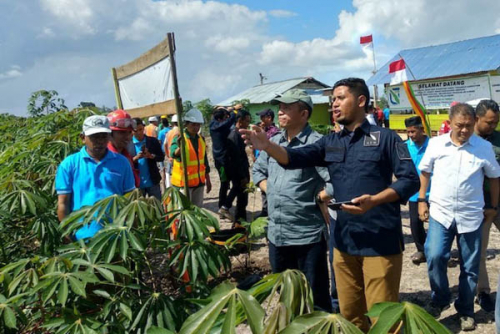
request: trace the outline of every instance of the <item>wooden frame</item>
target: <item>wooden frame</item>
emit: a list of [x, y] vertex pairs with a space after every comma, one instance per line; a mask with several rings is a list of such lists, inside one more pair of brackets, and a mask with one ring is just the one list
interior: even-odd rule
[[174, 52], [170, 52], [168, 38], [166, 38], [156, 46], [143, 54], [139, 57], [132, 61], [113, 70], [116, 72], [116, 80], [120, 80], [134, 74], [139, 72], [155, 64], [169, 56], [175, 52], [174, 48]]
[[127, 112], [133, 117], [138, 117], [143, 118], [151, 116], [162, 115], [171, 115], [176, 114], [176, 109], [175, 100], [170, 100], [163, 102], [157, 103], [142, 107], [131, 109], [127, 109]]

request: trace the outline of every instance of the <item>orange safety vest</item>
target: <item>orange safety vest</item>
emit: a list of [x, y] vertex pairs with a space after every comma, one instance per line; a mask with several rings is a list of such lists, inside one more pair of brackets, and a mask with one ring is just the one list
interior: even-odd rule
[[[188, 187], [195, 187], [201, 184], [199, 183], [205, 184], [206, 179], [205, 174], [205, 170], [206, 168], [204, 160], [205, 156], [206, 145], [201, 136], [198, 136], [198, 152], [195, 151], [190, 139], [184, 134], [185, 142], [185, 147], [187, 162]], [[183, 163], [174, 158], [171, 181], [172, 185], [179, 187], [184, 187], [184, 178]]]
[[154, 124], [150, 124], [145, 127], [145, 134], [150, 137], [155, 137], [156, 139], [158, 135], [157, 130], [157, 126], [154, 125]]
[[173, 139], [177, 136], [179, 135], [179, 129], [178, 127], [174, 127], [167, 133], [167, 137], [166, 138], [168, 144], [167, 147], [166, 154], [170, 162], [173, 163], [173, 160], [175, 160], [170, 157], [170, 148], [172, 144]]

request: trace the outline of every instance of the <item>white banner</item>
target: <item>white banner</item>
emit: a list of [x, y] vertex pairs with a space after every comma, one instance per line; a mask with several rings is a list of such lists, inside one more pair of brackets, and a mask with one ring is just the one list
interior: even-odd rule
[[[500, 76], [491, 76], [491, 88], [488, 76], [481, 76], [479, 77], [462, 77], [445, 80], [438, 80], [422, 81], [411, 84], [413, 90], [417, 99], [422, 103], [422, 97], [424, 101], [423, 105], [428, 109], [448, 109], [453, 101], [464, 102], [481, 98], [492, 98], [500, 101]], [[396, 85], [386, 87], [386, 94], [388, 98], [390, 109], [397, 110], [408, 110], [412, 109], [402, 85]]]
[[490, 83], [491, 81], [491, 85], [492, 99], [494, 100], [498, 103], [500, 103], [500, 76], [491, 76]]
[[174, 99], [172, 77], [169, 56], [159, 62], [141, 71], [118, 81], [123, 108], [127, 110], [146, 106], [157, 103], [163, 102]]

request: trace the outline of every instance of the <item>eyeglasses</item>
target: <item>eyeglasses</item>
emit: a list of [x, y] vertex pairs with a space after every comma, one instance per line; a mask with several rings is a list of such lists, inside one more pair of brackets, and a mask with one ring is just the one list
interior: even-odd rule
[[111, 127], [124, 128], [130, 128], [135, 131], [135, 130], [137, 126], [136, 121], [132, 119], [124, 118], [126, 119], [120, 119], [111, 123], [110, 125]]

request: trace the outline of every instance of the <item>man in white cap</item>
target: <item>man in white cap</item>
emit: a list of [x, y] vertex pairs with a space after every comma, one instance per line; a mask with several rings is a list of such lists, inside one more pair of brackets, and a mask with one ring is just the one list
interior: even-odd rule
[[148, 120], [149, 124], [145, 127], [145, 132], [146, 136], [151, 137], [158, 138], [158, 123], [159, 125], [158, 119], [156, 116], [152, 116], [148, 118]]
[[[89, 117], [84, 121], [83, 130], [80, 136], [85, 145], [80, 151], [65, 158], [58, 167], [55, 182], [55, 186], [58, 196], [58, 205], [57, 212], [60, 222], [72, 212], [76, 211], [85, 206], [94, 205], [97, 201], [115, 194], [122, 195], [135, 189], [135, 182], [131, 166], [128, 161], [123, 155], [112, 152], [107, 148], [111, 132], [108, 119], [104, 116], [95, 115]], [[103, 227], [100, 221], [94, 221], [79, 229], [74, 235], [74, 240], [78, 240], [92, 237]]]

